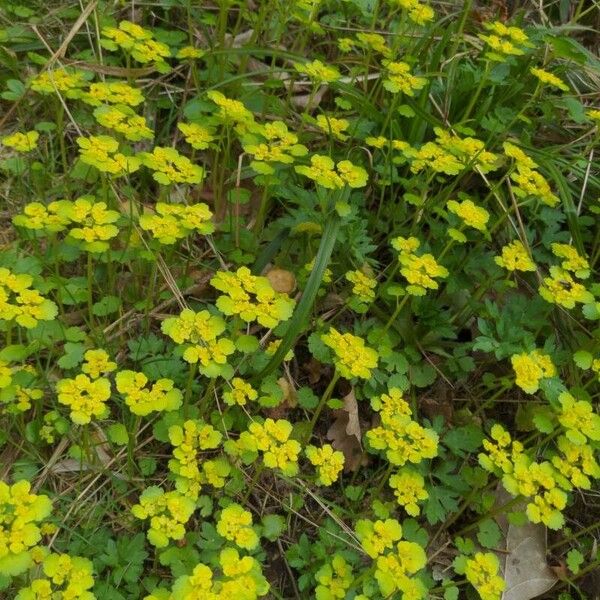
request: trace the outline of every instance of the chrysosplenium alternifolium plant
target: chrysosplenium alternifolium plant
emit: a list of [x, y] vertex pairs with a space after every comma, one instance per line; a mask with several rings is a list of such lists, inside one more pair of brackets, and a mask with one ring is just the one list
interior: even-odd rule
[[599, 561], [595, 542], [600, 524], [594, 498], [598, 478], [600, 366], [599, 176], [596, 164], [600, 111], [593, 101], [599, 66], [579, 32], [594, 30], [590, 8], [543, 2], [539, 11], [474, 19], [470, 3], [387, 0], [373, 4], [324, 0], [207, 6], [158, 1], [131, 11], [101, 0], [72, 25], [68, 9], [43, 18], [24, 6], [0, 6], [4, 117], [0, 122], [3, 219], [0, 272], [0, 596], [20, 600], [213, 600], [275, 598], [338, 600], [502, 599], [514, 565], [529, 560], [505, 542], [518, 527], [531, 527], [530, 540], [546, 539], [560, 564], [556, 594], [571, 586], [583, 597]]

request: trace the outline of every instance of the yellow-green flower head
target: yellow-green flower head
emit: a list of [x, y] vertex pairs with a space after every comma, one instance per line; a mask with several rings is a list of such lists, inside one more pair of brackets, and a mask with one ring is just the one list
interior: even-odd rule
[[216, 305], [219, 310], [226, 315], [237, 315], [244, 321], [248, 323], [255, 321], [265, 327], [272, 328], [291, 317], [295, 304], [294, 300], [286, 294], [275, 291], [266, 277], [253, 275], [247, 267], [240, 267], [236, 272], [220, 271], [211, 279], [211, 286], [225, 293], [217, 298]]
[[432, 21], [435, 17], [435, 13], [433, 9], [429, 6], [425, 4], [418, 2], [411, 2], [412, 5], [408, 12], [409, 19], [418, 25], [422, 26]]
[[28, 329], [36, 327], [39, 321], [50, 321], [56, 317], [58, 309], [55, 303], [41, 295], [38, 290], [32, 288], [33, 278], [26, 274], [14, 274], [8, 268], [0, 267], [0, 320], [9, 321], [14, 321], [19, 325]]
[[402, 391], [398, 388], [391, 387], [387, 394], [382, 394], [371, 399], [371, 407], [376, 411], [380, 413], [382, 420], [388, 420], [395, 416], [410, 416], [412, 412], [409, 405], [403, 397]]
[[119, 143], [113, 137], [101, 135], [102, 136], [91, 136], [88, 138], [81, 137], [77, 138], [77, 142], [80, 147], [80, 158], [82, 162], [96, 168], [100, 171], [116, 177], [132, 173], [138, 170], [141, 164], [141, 160], [137, 157], [124, 155], [118, 151]]
[[111, 394], [111, 385], [109, 380], [105, 378], [100, 378], [93, 380], [85, 374], [79, 374], [73, 379], [62, 379], [57, 382], [56, 387], [59, 402], [69, 407], [71, 420], [76, 424], [83, 425], [90, 423], [93, 418], [105, 418], [108, 414], [110, 409], [105, 405]]
[[254, 445], [254, 449], [263, 453], [263, 461], [265, 466], [272, 469], [278, 469], [287, 476], [295, 476], [298, 471], [298, 456], [302, 448], [298, 441], [289, 439], [293, 428], [291, 423], [283, 419], [275, 420], [268, 418], [264, 423], [254, 422], [250, 424], [245, 441], [250, 442]]
[[31, 484], [25, 480], [21, 480], [11, 486], [0, 480], [0, 574], [9, 577], [18, 575], [28, 569], [32, 563], [31, 550], [41, 539], [40, 522], [49, 516], [52, 507], [50, 499], [44, 495], [31, 494]]
[[399, 505], [403, 507], [410, 516], [417, 517], [420, 513], [420, 508], [417, 503], [430, 497], [425, 489], [425, 484], [423, 476], [411, 469], [404, 469], [397, 473], [392, 475], [389, 479], [389, 486], [394, 490], [394, 494]]
[[39, 133], [34, 130], [23, 133], [24, 132], [16, 132], [13, 134], [3, 137], [0, 141], [4, 146], [12, 148], [18, 152], [23, 153], [27, 153], [36, 149], [39, 137]]
[[566, 437], [573, 443], [580, 446], [586, 444], [587, 439], [594, 441], [600, 441], [600, 415], [596, 414], [590, 402], [582, 400], [576, 400], [569, 392], [563, 392], [559, 397], [561, 408], [561, 412], [558, 418], [559, 422], [566, 430]]
[[529, 271], [536, 271], [536, 266], [529, 254], [526, 248], [520, 240], [516, 240], [506, 245], [502, 248], [501, 255], [494, 258], [495, 262], [500, 266], [511, 272], [516, 271], [528, 272]]
[[217, 116], [225, 125], [237, 125], [237, 131], [241, 133], [245, 131], [248, 127], [252, 125], [254, 121], [254, 116], [252, 112], [246, 108], [241, 101], [228, 98], [220, 92], [213, 90], [206, 93], [208, 97], [218, 108]]
[[154, 36], [152, 32], [134, 23], [125, 20], [120, 22], [118, 28], [110, 27], [103, 27], [102, 32], [101, 45], [106, 49], [112, 51], [121, 48], [129, 52], [134, 59], [144, 64], [149, 62], [164, 63], [164, 59], [172, 55], [169, 48], [166, 44], [153, 39]]
[[83, 87], [87, 84], [87, 74], [81, 71], [60, 68], [60, 69], [47, 70], [39, 74], [30, 81], [30, 86], [33, 91], [46, 95], [49, 94], [59, 93], [63, 94], [68, 98], [78, 98]]
[[590, 271], [590, 265], [588, 261], [585, 257], [580, 256], [576, 249], [571, 244], [553, 243], [551, 245], [552, 252], [556, 257], [564, 259], [560, 266], [566, 271], [572, 272], [577, 278], [585, 279], [589, 277]]
[[402, 528], [399, 522], [394, 519], [378, 520], [374, 522], [367, 519], [361, 519], [356, 522], [355, 531], [361, 543], [362, 547], [369, 556], [374, 559], [392, 549], [395, 542], [399, 541], [402, 537]]
[[226, 478], [230, 475], [232, 469], [230, 464], [225, 457], [219, 457], [213, 460], [206, 460], [201, 464], [202, 471], [199, 477], [200, 483], [206, 483], [213, 486], [215, 488], [223, 488], [226, 482]]
[[418, 255], [407, 252], [401, 252], [398, 257], [401, 266], [400, 272], [408, 282], [407, 292], [412, 295], [420, 296], [425, 294], [428, 289], [438, 289], [439, 285], [435, 278], [446, 278], [449, 274], [448, 270], [437, 262], [431, 254], [426, 254]]
[[144, 117], [135, 113], [129, 106], [123, 105], [108, 106], [103, 104], [94, 110], [94, 115], [98, 123], [105, 127], [123, 135], [127, 139], [131, 141], [140, 141], [144, 139], [153, 139], [154, 135], [153, 131], [149, 128]]
[[369, 146], [379, 149], [381, 149], [385, 146], [389, 144], [389, 139], [383, 136], [370, 136], [365, 139], [365, 143]]
[[553, 207], [558, 204], [560, 200], [551, 190], [547, 181], [538, 171], [522, 167], [517, 162], [517, 169], [510, 176], [516, 185], [513, 189], [516, 196], [522, 198], [532, 197], [540, 199], [546, 205]]
[[377, 280], [359, 270], [349, 271], [344, 275], [346, 279], [353, 284], [352, 293], [357, 297], [360, 302], [367, 303], [371, 303], [375, 298], [375, 289], [377, 285]]
[[467, 559], [465, 566], [465, 577], [475, 588], [483, 600], [500, 600], [503, 592], [506, 586], [505, 582], [499, 574], [500, 567], [498, 558], [495, 554], [476, 552], [472, 558]]
[[195, 232], [207, 235], [214, 231], [214, 225], [211, 221], [213, 214], [205, 203], [198, 203], [190, 206], [164, 203], [158, 202], [155, 207], [157, 215], [144, 214], [139, 217], [139, 224], [143, 230], [151, 232], [153, 237], [162, 244], [169, 245]]
[[576, 444], [571, 441], [565, 435], [558, 438], [557, 445], [560, 453], [552, 457], [552, 463], [556, 470], [567, 478], [574, 487], [590, 490], [592, 485], [590, 478], [596, 479], [600, 477], [600, 467], [594, 455], [594, 449], [590, 446], [586, 444]]
[[401, 253], [413, 254], [420, 246], [420, 241], [416, 237], [412, 237], [406, 238], [400, 236], [391, 240], [391, 244], [394, 249]]
[[191, 517], [195, 509], [195, 501], [174, 491], [166, 492], [158, 486], [152, 486], [145, 489], [139, 499], [139, 503], [133, 506], [131, 510], [136, 518], [144, 520], [149, 519], [151, 524], [147, 534], [148, 541], [158, 548], [166, 547], [170, 540], [181, 540], [185, 534], [185, 525]]
[[181, 60], [196, 60], [201, 58], [205, 55], [205, 51], [199, 48], [192, 46], [183, 46], [177, 53], [175, 57]]
[[387, 71], [383, 83], [384, 88], [394, 94], [401, 92], [411, 97], [415, 95], [415, 92], [421, 90], [427, 82], [425, 78], [416, 76], [411, 73], [410, 67], [407, 63], [403, 62], [384, 61], [383, 65]]
[[489, 34], [479, 34], [478, 37], [486, 43], [491, 50], [486, 53], [486, 57], [492, 61], [503, 62], [510, 56], [519, 56], [524, 54], [526, 49], [532, 47], [525, 32], [520, 28], [506, 25], [499, 21], [484, 23], [484, 27], [488, 30]]
[[321, 485], [328, 486], [332, 485], [338, 478], [344, 466], [344, 456], [342, 452], [335, 450], [330, 444], [326, 444], [320, 448], [310, 445], [306, 447], [305, 452], [306, 456], [313, 466], [317, 467], [317, 483]]
[[350, 125], [347, 119], [339, 119], [321, 114], [317, 116], [316, 121], [317, 127], [329, 135], [340, 141], [344, 141], [348, 139], [348, 136], [344, 133]]
[[193, 149], [205, 149], [209, 147], [211, 143], [215, 138], [215, 129], [209, 126], [200, 125], [196, 123], [187, 123], [181, 122], [177, 124], [177, 128], [182, 132], [187, 143], [191, 145]]
[[540, 68], [531, 67], [530, 71], [541, 83], [545, 83], [566, 92], [571, 91], [568, 85], [564, 83], [564, 81], [557, 76]]
[[426, 597], [427, 593], [426, 589], [419, 579], [409, 577], [419, 571], [426, 565], [427, 559], [424, 549], [418, 543], [401, 540], [396, 545], [396, 551], [377, 557], [375, 575], [380, 591], [384, 597], [394, 597], [394, 592], [398, 591], [402, 592], [401, 598], [407, 597], [412, 599], [419, 600]]
[[70, 221], [68, 217], [63, 214], [59, 214], [60, 202], [53, 201], [47, 206], [39, 202], [32, 202], [25, 205], [23, 212], [14, 216], [12, 220], [16, 226], [38, 231], [43, 230], [49, 233], [54, 233], [62, 231], [66, 228]]
[[337, 46], [340, 51], [345, 53], [349, 52], [353, 49], [356, 44], [355, 40], [348, 38], [337, 38]]
[[223, 366], [227, 365], [227, 357], [235, 352], [235, 344], [227, 338], [218, 338], [219, 335], [225, 331], [226, 326], [224, 321], [220, 316], [210, 314], [206, 309], [197, 313], [190, 309], [184, 309], [178, 317], [171, 317], [162, 322], [161, 330], [178, 344], [185, 345], [183, 357], [188, 363], [200, 363], [200, 372], [210, 377], [215, 377], [221, 374]]
[[103, 253], [110, 247], [109, 240], [117, 236], [119, 231], [115, 223], [121, 215], [116, 211], [108, 209], [105, 202], [96, 202], [94, 197], [90, 195], [79, 197], [73, 202], [64, 200], [58, 202], [57, 214], [67, 218], [73, 225], [69, 231], [68, 236], [79, 244], [85, 250], [92, 253]]
[[140, 90], [120, 81], [104, 82], [92, 83], [86, 91], [81, 93], [81, 100], [87, 104], [94, 106], [99, 106], [103, 104], [111, 104], [133, 106], [137, 106], [144, 101], [144, 96]]
[[388, 59], [391, 56], [392, 52], [390, 48], [386, 45], [386, 41], [385, 37], [379, 34], [374, 33], [358, 32], [356, 38], [362, 47], [378, 52]]
[[556, 369], [549, 355], [544, 354], [538, 350], [534, 350], [533, 352], [517, 354], [511, 356], [511, 363], [516, 377], [515, 384], [529, 394], [533, 394], [538, 391], [540, 380], [557, 375]]
[[138, 155], [144, 165], [153, 171], [153, 178], [162, 185], [169, 185], [173, 183], [183, 183], [196, 184], [202, 182], [204, 175], [204, 169], [198, 165], [193, 164], [188, 158], [182, 155], [174, 148], [156, 146], [151, 153], [143, 152]]
[[332, 349], [335, 355], [334, 362], [336, 369], [341, 376], [350, 379], [357, 377], [367, 379], [371, 378], [371, 371], [377, 367], [379, 357], [377, 351], [366, 346], [363, 339], [350, 333], [340, 333], [335, 328], [331, 327], [327, 333], [321, 335], [321, 339], [328, 347]]
[[176, 410], [181, 406], [183, 396], [180, 390], [174, 387], [174, 383], [171, 379], [165, 378], [158, 379], [149, 389], [145, 387], [149, 379], [142, 373], [129, 370], [124, 370], [116, 374], [116, 388], [124, 396], [125, 402], [132, 413], [141, 416], [146, 416], [152, 412], [159, 412]]
[[541, 297], [549, 303], [555, 304], [571, 310], [578, 303], [586, 304], [594, 301], [594, 297], [584, 286], [573, 279], [569, 272], [557, 266], [552, 266], [550, 269], [550, 276], [544, 278], [539, 290]]
[[84, 357], [84, 361], [82, 368], [83, 373], [88, 374], [92, 379], [96, 379], [103, 375], [107, 374], [113, 371], [117, 368], [117, 364], [111, 360], [107, 352], [101, 349], [93, 349], [85, 352]]
[[52, 598], [59, 598], [67, 600], [95, 600], [96, 596], [89, 590], [94, 586], [93, 565], [89, 559], [77, 556], [71, 556], [67, 554], [61, 554], [51, 553], [43, 558], [42, 566], [44, 577], [34, 579], [29, 587], [22, 588], [16, 596], [16, 600], [44, 600]]
[[531, 502], [526, 507], [526, 514], [530, 522], [535, 524], [542, 523], [552, 530], [560, 530], [564, 525], [564, 518], [561, 512], [565, 509], [567, 501], [567, 494], [562, 490], [555, 487], [547, 491], [544, 491], [535, 496]]
[[340, 72], [333, 66], [324, 64], [321, 60], [315, 60], [314, 61], [305, 63], [294, 63], [294, 67], [298, 73], [304, 74], [316, 84], [329, 83], [336, 81], [341, 78]]
[[248, 550], [252, 550], [257, 547], [259, 540], [258, 536], [252, 527], [252, 514], [237, 503], [233, 503], [224, 508], [217, 523], [216, 528], [218, 533], [227, 540], [233, 542], [239, 547]]
[[478, 206], [470, 199], [466, 199], [461, 202], [453, 200], [448, 201], [447, 206], [448, 210], [456, 215], [468, 226], [483, 232], [486, 231], [486, 226], [490, 216], [488, 211], [482, 207]]
[[251, 384], [238, 377], [234, 377], [230, 383], [231, 389], [230, 389], [223, 393], [223, 399], [227, 405], [233, 406], [234, 405], [245, 406], [247, 402], [256, 400], [258, 397], [258, 392], [253, 388]]
[[324, 565], [315, 573], [315, 578], [318, 584], [315, 590], [315, 596], [316, 600], [331, 600], [339, 598], [341, 599], [346, 597], [346, 592], [354, 580], [351, 567], [341, 555], [335, 554], [331, 562]]
[[538, 166], [526, 153], [513, 143], [506, 141], [503, 145], [504, 152], [507, 157], [514, 159], [519, 168], [526, 169], [536, 169]]
[[368, 177], [366, 170], [361, 167], [355, 165], [348, 160], [344, 160], [337, 163], [337, 172], [335, 163], [330, 157], [322, 155], [315, 154], [311, 156], [311, 166], [301, 165], [295, 167], [295, 171], [313, 180], [318, 184], [328, 189], [339, 189], [347, 185], [353, 188], [365, 187]]
[[518, 441], [513, 441], [509, 433], [500, 424], [494, 424], [491, 429], [490, 437], [493, 441], [485, 439], [482, 444], [486, 452], [478, 455], [479, 463], [486, 471], [498, 473], [510, 473], [513, 471], [515, 462], [523, 452], [524, 448], [522, 444]]

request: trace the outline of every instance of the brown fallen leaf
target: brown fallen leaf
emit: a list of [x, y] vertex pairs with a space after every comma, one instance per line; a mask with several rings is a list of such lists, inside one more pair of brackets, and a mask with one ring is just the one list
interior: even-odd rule
[[286, 270], [278, 268], [273, 268], [266, 273], [266, 276], [274, 290], [282, 293], [291, 294], [296, 287], [296, 280], [294, 274]]
[[344, 404], [343, 408], [334, 411], [335, 420], [328, 430], [326, 436], [328, 440], [332, 441], [332, 446], [343, 453], [345, 458], [344, 471], [355, 471], [361, 466], [368, 464], [368, 458], [362, 449], [361, 438], [361, 429], [358, 411], [358, 406], [353, 388], [351, 390], [343, 399]]

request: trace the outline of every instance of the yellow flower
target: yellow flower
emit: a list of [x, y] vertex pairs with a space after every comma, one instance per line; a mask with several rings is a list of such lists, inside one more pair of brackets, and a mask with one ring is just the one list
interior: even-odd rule
[[5, 146], [13, 148], [18, 152], [25, 153], [33, 151], [36, 148], [39, 137], [39, 133], [36, 131], [29, 131], [24, 133], [20, 132], [17, 132], [11, 135], [6, 136], [1, 139], [1, 143]]
[[387, 46], [385, 37], [379, 34], [373, 33], [360, 32], [355, 36], [362, 46], [380, 53], [388, 59], [392, 53], [391, 49]]
[[156, 146], [151, 153], [143, 152], [138, 155], [144, 165], [153, 171], [153, 177], [160, 185], [169, 185], [173, 183], [183, 183], [196, 184], [201, 182], [204, 176], [204, 169], [198, 165], [193, 164], [188, 158], [182, 155], [174, 148]]
[[157, 380], [150, 389], [144, 388], [149, 380], [143, 373], [125, 370], [116, 374], [116, 389], [124, 396], [125, 402], [133, 414], [141, 416], [146, 416], [150, 413], [155, 411], [159, 412], [176, 410], [181, 406], [183, 396], [180, 390], [174, 387], [174, 383], [171, 379], [163, 378]]
[[511, 272], [516, 271], [522, 271], [524, 272], [536, 270], [536, 266], [522, 242], [517, 240], [505, 245], [502, 249], [501, 256], [496, 256], [494, 259], [497, 264]]
[[381, 136], [373, 137], [375, 136], [370, 136], [365, 139], [365, 143], [370, 146], [374, 147], [378, 149], [381, 149], [388, 144], [388, 140], [385, 136]]
[[392, 549], [395, 542], [399, 541], [402, 537], [402, 528], [399, 522], [394, 519], [378, 520], [374, 522], [366, 519], [361, 519], [356, 522], [355, 530], [360, 541], [362, 547], [369, 556], [374, 559], [383, 554], [388, 550]]
[[80, 425], [89, 424], [93, 418], [102, 418], [107, 417], [109, 410], [105, 403], [111, 396], [111, 385], [109, 380], [105, 378], [91, 379], [86, 374], [79, 374], [73, 379], [62, 379], [57, 382], [56, 387], [59, 402], [70, 408], [70, 416], [73, 422]]
[[252, 527], [252, 514], [237, 503], [231, 503], [222, 511], [216, 526], [217, 532], [228, 541], [232, 541], [238, 546], [247, 550], [252, 550], [258, 545], [259, 541], [258, 536]]
[[486, 470], [490, 472], [507, 473], [511, 473], [518, 458], [522, 454], [524, 449], [522, 444], [518, 441], [513, 441], [509, 433], [500, 424], [494, 424], [491, 429], [491, 437], [493, 441], [487, 440], [483, 440], [483, 446], [487, 453], [480, 453], [478, 457], [480, 465]]
[[412, 74], [409, 65], [404, 62], [398, 62], [386, 61], [383, 63], [387, 72], [383, 84], [385, 89], [393, 93], [401, 92], [412, 97], [415, 92], [423, 88], [427, 82], [426, 78], [419, 77]]
[[345, 275], [346, 279], [353, 284], [352, 293], [357, 297], [359, 301], [367, 304], [372, 302], [375, 298], [375, 289], [377, 285], [377, 280], [356, 269], [355, 271], [348, 271]]
[[70, 221], [67, 216], [58, 212], [61, 205], [60, 202], [53, 201], [47, 205], [37, 202], [32, 202], [25, 205], [22, 213], [14, 216], [12, 220], [15, 225], [33, 230], [43, 230], [47, 232], [54, 233], [64, 230]]
[[412, 295], [420, 296], [425, 294], [428, 289], [439, 289], [439, 284], [434, 278], [446, 278], [449, 274], [448, 270], [437, 262], [431, 254], [425, 254], [419, 255], [409, 252], [401, 251], [398, 257], [401, 266], [400, 273], [405, 277], [409, 284], [407, 288], [407, 292]]
[[552, 457], [552, 463], [556, 470], [567, 478], [574, 487], [585, 489], [591, 489], [592, 483], [590, 478], [600, 478], [600, 466], [597, 462], [595, 457], [593, 448], [589, 445], [585, 444], [576, 444], [571, 441], [565, 436], [560, 436], [557, 442], [557, 446], [562, 455], [556, 455]]
[[486, 53], [486, 57], [491, 60], [501, 62], [505, 61], [507, 56], [519, 56], [524, 54], [526, 48], [532, 47], [526, 34], [520, 28], [506, 25], [499, 21], [484, 24], [484, 27], [491, 33], [488, 35], [480, 34], [477, 36], [481, 39], [490, 47], [491, 51]]
[[416, 3], [414, 7], [409, 12], [409, 17], [412, 21], [421, 26], [433, 20], [435, 16], [434, 10], [429, 6], [420, 3]]
[[164, 64], [164, 58], [171, 56], [170, 48], [165, 44], [154, 39], [153, 33], [149, 30], [145, 29], [138, 25], [129, 21], [124, 20], [119, 23], [118, 28], [110, 27], [103, 27], [100, 42], [103, 47], [108, 50], [113, 51], [121, 48], [129, 52], [133, 58], [142, 63], [155, 62], [159, 64]]
[[84, 72], [70, 69], [58, 68], [60, 69], [47, 70], [39, 74], [31, 80], [30, 86], [33, 91], [46, 95], [49, 94], [59, 93], [63, 94], [68, 98], [78, 98], [82, 89], [86, 84], [86, 78], [88, 74]]
[[144, 101], [144, 96], [140, 90], [120, 81], [106, 82], [91, 83], [87, 91], [81, 93], [81, 100], [87, 104], [94, 106], [99, 106], [103, 104], [112, 104], [132, 106], [136, 106], [140, 104]]
[[319, 60], [313, 60], [315, 61], [304, 63], [294, 63], [294, 68], [300, 73], [305, 74], [314, 82], [318, 84], [325, 83], [330, 83], [336, 81], [341, 78], [341, 74], [335, 67], [325, 64]]
[[98, 123], [121, 134], [127, 139], [131, 141], [140, 141], [144, 139], [152, 139], [154, 135], [153, 131], [149, 128], [144, 117], [136, 114], [129, 106], [123, 105], [109, 106], [104, 105], [97, 107], [94, 111], [94, 115]]
[[254, 445], [254, 450], [262, 452], [264, 464], [268, 468], [281, 470], [287, 476], [295, 476], [298, 471], [298, 456], [301, 450], [300, 442], [289, 438], [292, 432], [292, 424], [284, 419], [275, 420], [268, 418], [263, 424], [256, 422], [251, 423], [242, 442]]
[[411, 600], [425, 598], [427, 592], [420, 580], [408, 577], [415, 574], [425, 566], [427, 561], [424, 549], [416, 542], [399, 541], [396, 546], [396, 551], [377, 557], [376, 564], [375, 578], [384, 597], [394, 597], [394, 591], [404, 592], [401, 597], [405, 597], [404, 591], [409, 591]]
[[573, 443], [580, 446], [585, 444], [588, 439], [595, 441], [600, 441], [600, 415], [596, 414], [590, 402], [582, 400], [576, 400], [569, 392], [563, 392], [559, 397], [561, 408], [561, 412], [558, 418], [561, 425], [567, 430], [566, 437]]
[[341, 376], [350, 379], [357, 377], [367, 379], [371, 378], [371, 371], [376, 368], [379, 357], [377, 351], [366, 346], [363, 339], [348, 333], [341, 334], [335, 328], [331, 327], [327, 333], [321, 335], [321, 339], [327, 346], [333, 350], [335, 355], [334, 362], [336, 369]]
[[170, 204], [159, 202], [155, 206], [157, 214], [153, 215], [144, 214], [139, 217], [139, 224], [143, 230], [151, 232], [154, 238], [162, 244], [169, 245], [195, 232], [207, 235], [214, 231], [214, 225], [211, 220], [213, 215], [206, 204], [202, 203], [190, 205]]
[[177, 52], [176, 57], [181, 60], [187, 59], [191, 60], [195, 60], [203, 57], [205, 53], [204, 51], [200, 49], [193, 46], [184, 46]]
[[543, 282], [539, 289], [539, 293], [543, 299], [550, 303], [556, 304], [568, 309], [574, 308], [577, 302], [584, 304], [593, 302], [594, 297], [584, 286], [573, 279], [569, 272], [553, 265], [550, 269], [550, 276], [543, 279]]
[[318, 584], [315, 590], [315, 597], [319, 600], [345, 598], [347, 590], [353, 582], [352, 568], [341, 555], [335, 554], [332, 559], [331, 563], [327, 563], [320, 568], [315, 574], [315, 578]]
[[570, 91], [569, 87], [558, 77], [552, 73], [551, 73], [539, 68], [531, 67], [530, 71], [540, 82], [548, 84], [561, 90], [566, 92]]
[[117, 364], [111, 361], [107, 352], [101, 349], [89, 350], [84, 354], [84, 362], [82, 366], [82, 371], [87, 374], [93, 379], [99, 378], [101, 374], [106, 374], [113, 371], [117, 368]]
[[253, 401], [257, 399], [258, 395], [257, 391], [248, 383], [239, 377], [235, 377], [230, 381], [231, 389], [223, 393], [223, 399], [226, 404], [244, 406], [249, 401]]
[[237, 126], [238, 132], [244, 132], [254, 121], [254, 116], [252, 112], [247, 109], [241, 101], [228, 98], [220, 92], [213, 90], [206, 93], [208, 98], [218, 106], [219, 110], [217, 116], [225, 125], [232, 124]]
[[339, 119], [320, 114], [316, 119], [316, 123], [319, 128], [326, 133], [341, 141], [348, 139], [348, 136], [343, 133], [348, 129], [349, 123], [346, 119]]
[[499, 574], [499, 561], [495, 554], [477, 552], [474, 556], [466, 561], [465, 570], [465, 575], [467, 579], [475, 588], [483, 600], [500, 600], [502, 593], [507, 585]]
[[339, 475], [343, 468], [344, 464], [344, 455], [339, 451], [335, 451], [330, 444], [326, 444], [320, 448], [310, 445], [306, 447], [305, 454], [313, 466], [317, 467], [317, 483], [326, 486], [330, 486], [338, 479]]
[[552, 377], [556, 375], [556, 369], [549, 355], [544, 354], [537, 349], [529, 353], [516, 354], [511, 357], [511, 363], [516, 376], [515, 384], [531, 395], [539, 390], [539, 383], [541, 379]]
[[563, 258], [564, 259], [560, 266], [566, 271], [574, 272], [575, 276], [584, 279], [590, 276], [590, 266], [588, 260], [580, 255], [574, 247], [569, 244], [555, 243], [551, 244], [552, 253], [559, 258]]
[[205, 126], [194, 123], [185, 123], [181, 122], [177, 124], [178, 129], [184, 134], [185, 141], [195, 149], [205, 149], [209, 147], [211, 142], [215, 139], [215, 133], [212, 127]]
[[414, 517], [418, 516], [421, 512], [417, 502], [427, 499], [429, 496], [424, 486], [424, 478], [417, 472], [410, 469], [404, 469], [398, 473], [390, 476], [389, 481], [389, 485], [394, 491], [398, 504], [404, 508], [408, 514]]
[[141, 162], [139, 158], [132, 156], [127, 156], [118, 152], [119, 144], [115, 139], [109, 136], [100, 135], [102, 136], [91, 136], [88, 138], [78, 137], [77, 142], [80, 147], [80, 158], [83, 163], [93, 166], [102, 172], [115, 176], [120, 176], [134, 172], [139, 169]]
[[337, 163], [337, 173], [335, 163], [330, 157], [322, 155], [315, 154], [311, 156], [311, 167], [303, 165], [295, 167], [295, 171], [313, 180], [318, 184], [329, 189], [340, 189], [346, 184], [353, 188], [360, 188], [366, 185], [368, 177], [367, 172], [361, 167], [355, 165], [347, 160], [341, 161]]
[[466, 199], [461, 202], [453, 200], [448, 201], [447, 206], [448, 210], [458, 216], [466, 225], [474, 228], [480, 231], [486, 231], [486, 225], [489, 219], [489, 212], [483, 208], [476, 205], [471, 199]]

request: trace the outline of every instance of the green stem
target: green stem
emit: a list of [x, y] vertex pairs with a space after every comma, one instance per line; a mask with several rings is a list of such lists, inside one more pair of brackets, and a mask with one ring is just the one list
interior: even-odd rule
[[310, 439], [313, 431], [317, 421], [325, 405], [330, 398], [336, 384], [340, 377], [339, 373], [336, 371], [332, 379], [323, 394], [310, 422], [308, 430], [305, 435], [306, 439], [305, 440], [307, 443]]

